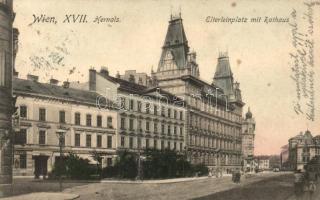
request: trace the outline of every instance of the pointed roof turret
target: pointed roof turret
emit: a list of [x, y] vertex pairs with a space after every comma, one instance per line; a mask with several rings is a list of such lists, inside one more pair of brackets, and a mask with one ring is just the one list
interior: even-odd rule
[[167, 32], [163, 46], [158, 68], [158, 71], [165, 70], [166, 68], [166, 63], [171, 62], [170, 65], [171, 67], [174, 66], [174, 68], [185, 68], [185, 66], [187, 62], [187, 56], [189, 52], [189, 48], [188, 43], [184, 29], [182, 21], [181, 14], [180, 14], [176, 16], [171, 15]]
[[225, 94], [230, 95], [232, 95], [234, 92], [233, 73], [232, 73], [227, 52], [223, 53], [219, 52], [218, 62], [214, 76], [214, 84], [219, 87], [223, 89]]
[[252, 118], [252, 114], [250, 110], [250, 107], [248, 107], [248, 112], [246, 114], [246, 119], [251, 119]]

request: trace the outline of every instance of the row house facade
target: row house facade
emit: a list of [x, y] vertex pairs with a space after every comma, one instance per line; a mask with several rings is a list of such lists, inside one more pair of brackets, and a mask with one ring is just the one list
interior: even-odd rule
[[163, 91], [158, 88], [151, 88], [141, 85], [136, 84], [134, 81], [128, 81], [115, 77], [109, 76], [108, 71], [103, 69], [99, 72], [93, 69], [89, 70], [89, 90], [100, 93], [101, 97], [117, 103], [118, 116], [117, 123], [118, 121], [117, 150], [124, 150], [139, 151], [143, 149], [152, 148], [161, 150], [168, 149], [179, 151], [183, 151], [185, 146], [185, 112], [184, 103], [169, 93]]
[[15, 132], [14, 159], [14, 175], [45, 175], [53, 169], [55, 161], [60, 158], [59, 147], [59, 138], [56, 131], [64, 130], [63, 149], [63, 154], [66, 155], [70, 152], [94, 162], [92, 158], [92, 151], [100, 152], [103, 156], [103, 166], [112, 165], [112, 161], [116, 150], [116, 143], [117, 111], [105, 107], [103, 108], [97, 107], [96, 102], [98, 94], [93, 92], [69, 88], [68, 82], [64, 82], [63, 86], [57, 86], [57, 80], [51, 79], [49, 84], [43, 83], [39, 83], [36, 76], [28, 75], [28, 80], [14, 78], [13, 83], [14, 94], [17, 98], [16, 106], [19, 107], [20, 123], [20, 131]]

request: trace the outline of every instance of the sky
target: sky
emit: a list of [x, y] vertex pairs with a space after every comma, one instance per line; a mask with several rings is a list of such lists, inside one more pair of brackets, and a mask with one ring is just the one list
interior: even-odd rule
[[[28, 73], [38, 75], [41, 82], [47, 82], [52, 77], [62, 82], [67, 80], [84, 82], [88, 80], [88, 69], [93, 68], [99, 70], [101, 66], [107, 67], [113, 76], [118, 70], [122, 75], [125, 70], [135, 69], [139, 72], [145, 72], [150, 73], [152, 66], [156, 71], [171, 12], [176, 15], [181, 10], [184, 27], [190, 48], [197, 52], [197, 61], [199, 65], [201, 79], [211, 84], [217, 63], [217, 58], [220, 51], [228, 51], [231, 67], [235, 80], [239, 82], [245, 104], [244, 115], [249, 106], [256, 121], [255, 154], [279, 154], [281, 146], [287, 144], [288, 139], [308, 129], [314, 135], [320, 134], [320, 126], [319, 119], [320, 115], [319, 104], [320, 91], [319, 78], [320, 71], [319, 67], [320, 61], [317, 55], [314, 59], [314, 70], [315, 121], [309, 121], [304, 114], [297, 114], [294, 109], [294, 104], [297, 100], [296, 83], [292, 78], [293, 59], [289, 54], [296, 51], [293, 38], [294, 29], [286, 22], [264, 22], [265, 17], [289, 18], [291, 23], [294, 10], [300, 32], [306, 32], [308, 28], [304, 15], [308, 10], [303, 1], [284, 0], [256, 1], [251, 0], [229, 1], [206, 0], [194, 1], [155, 1], [139, 0], [135, 1], [69, 0], [65, 1], [51, 0], [14, 0], [14, 9], [17, 14], [13, 25], [19, 29], [19, 50], [16, 60], [16, 68], [21, 78], [25, 78]], [[214, 22], [210, 23], [206, 22], [207, 16], [218, 17], [245, 17], [249, 19], [256, 17], [261, 17], [262, 22], [232, 23]], [[314, 54], [319, 55], [320, 45], [319, 13], [313, 12], [313, 18], [314, 24], [313, 28]], [[88, 23], [63, 23], [65, 15], [87, 14]], [[33, 15], [38, 16], [44, 15], [55, 18], [56, 23], [33, 23], [34, 19]], [[93, 22], [95, 18], [98, 17], [119, 19], [119, 22], [102, 22], [98, 24]]]

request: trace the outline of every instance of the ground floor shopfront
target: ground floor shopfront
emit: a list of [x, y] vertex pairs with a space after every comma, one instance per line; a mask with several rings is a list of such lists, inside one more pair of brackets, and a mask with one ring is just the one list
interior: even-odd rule
[[[60, 158], [59, 147], [52, 147], [36, 148], [36, 149], [25, 147], [27, 148], [16, 147], [15, 150], [13, 165], [13, 176], [33, 176], [36, 178], [40, 178], [47, 177], [49, 173], [54, 169], [55, 164]], [[67, 156], [70, 153], [74, 153], [80, 157], [89, 160], [92, 165], [97, 163], [93, 160], [92, 153], [93, 149], [81, 148], [64, 148], [63, 151], [63, 156]], [[103, 158], [102, 161], [102, 167], [104, 167], [112, 165], [115, 159], [115, 150], [109, 150], [111, 149], [103, 150], [94, 150], [100, 152]]]
[[193, 164], [202, 164], [208, 167], [210, 172], [215, 173], [226, 174], [230, 174], [234, 171], [241, 170], [242, 166], [241, 165], [241, 156], [240, 152], [221, 150], [218, 152], [214, 149], [209, 150], [207, 149], [203, 149], [201, 150], [197, 147], [189, 147], [187, 152], [186, 150], [186, 155], [189, 161]]

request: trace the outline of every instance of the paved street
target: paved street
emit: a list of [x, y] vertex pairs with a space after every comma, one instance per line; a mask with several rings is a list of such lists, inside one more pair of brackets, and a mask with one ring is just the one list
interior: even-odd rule
[[[58, 192], [59, 190], [59, 183], [56, 181], [52, 181], [44, 180], [46, 181], [40, 180], [35, 180], [32, 178], [19, 178], [14, 180], [14, 195], [19, 195], [31, 193], [36, 192]], [[63, 183], [63, 188], [68, 188], [87, 184], [89, 184], [85, 182], [78, 182], [80, 181], [76, 182]]]
[[292, 184], [293, 178], [293, 174], [271, 173], [263, 173], [256, 176], [245, 179], [239, 184], [235, 184], [231, 182], [231, 177], [226, 177], [218, 179], [212, 178], [177, 183], [155, 184], [111, 183], [102, 183], [86, 185], [66, 189], [65, 192], [79, 194], [81, 200], [92, 199], [114, 199], [118, 200], [137, 199], [164, 199], [168, 200], [173, 199], [235, 199], [256, 199], [254, 200], [263, 199], [282, 200], [290, 197], [293, 193], [293, 188]]
[[[23, 194], [30, 193], [29, 195], [18, 197], [21, 199], [32, 197], [36, 198], [45, 195], [46, 199], [50, 199], [48, 195], [51, 195], [52, 199], [66, 199], [66, 195], [80, 196], [76, 199], [98, 199], [124, 200], [131, 199], [182, 199], [205, 200], [213, 199], [216, 200], [270, 200], [297, 200], [293, 193], [293, 180], [294, 178], [292, 173], [262, 173], [246, 178], [242, 177], [241, 184], [236, 184], [231, 182], [231, 177], [225, 177], [217, 179], [204, 177], [189, 179], [177, 179], [146, 181], [142, 183], [133, 181], [113, 181], [107, 180], [103, 183], [90, 183], [86, 182], [70, 183], [64, 183], [64, 193], [49, 193], [58, 191], [58, 183], [50, 181], [35, 181], [31, 179], [17, 179], [15, 186], [15, 194]], [[314, 193], [313, 198], [309, 198], [309, 193], [305, 193], [300, 200], [313, 200], [320, 199], [320, 189]], [[8, 199], [16, 199], [16, 196]]]

